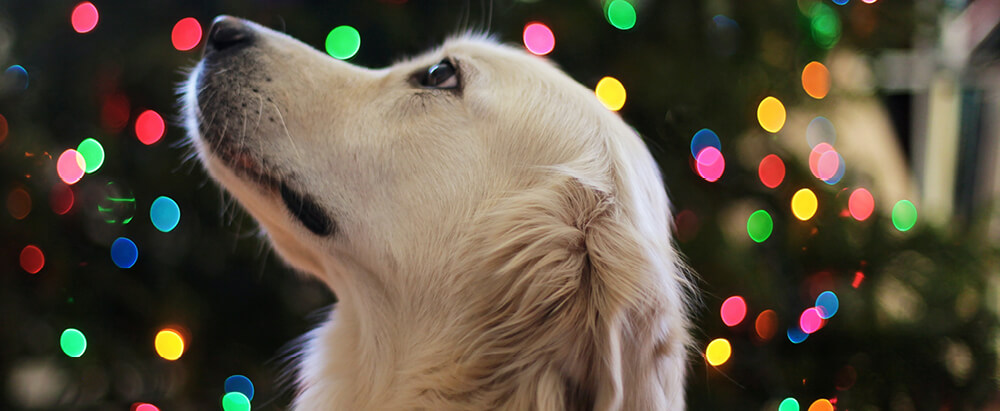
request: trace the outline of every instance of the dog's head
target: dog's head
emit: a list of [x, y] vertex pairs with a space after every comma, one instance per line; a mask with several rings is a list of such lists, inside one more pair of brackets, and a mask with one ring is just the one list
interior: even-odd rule
[[[265, 229], [276, 249], [292, 266], [325, 280], [343, 301], [365, 298], [363, 288], [381, 288], [379, 293], [431, 304], [491, 299], [507, 309], [503, 299], [515, 299], [547, 314], [574, 307], [565, 300], [578, 293], [581, 304], [615, 318], [625, 315], [621, 307], [639, 305], [651, 310], [671, 310], [678, 319], [669, 324], [653, 319], [657, 345], [668, 332], [678, 337], [666, 348], [683, 357], [673, 345], [684, 344], [683, 276], [674, 265], [675, 255], [670, 245], [668, 202], [655, 163], [638, 136], [616, 114], [605, 109], [590, 90], [576, 83], [546, 60], [483, 38], [459, 37], [426, 54], [382, 69], [367, 69], [336, 60], [288, 36], [240, 19], [219, 17], [210, 31], [203, 58], [184, 87], [185, 114], [191, 138], [209, 172], [240, 200]], [[480, 301], [477, 309], [450, 307], [451, 311], [498, 311]], [[567, 356], [601, 348], [580, 346]], [[604, 341], [605, 348], [631, 343]], [[541, 332], [567, 332], [552, 326]], [[578, 319], [597, 328], [589, 318]]]

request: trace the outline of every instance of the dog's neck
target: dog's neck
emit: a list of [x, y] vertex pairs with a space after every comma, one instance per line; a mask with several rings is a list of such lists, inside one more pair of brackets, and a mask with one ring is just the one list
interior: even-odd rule
[[[556, 313], [537, 312], [532, 318], [513, 312], [489, 316], [483, 314], [482, 301], [475, 301], [467, 290], [434, 300], [408, 300], [389, 291], [367, 289], [352, 297], [345, 293], [327, 322], [311, 334], [300, 365], [301, 390], [297, 403], [332, 410], [426, 409], [431, 410], [509, 409], [616, 409], [626, 403], [655, 406], [670, 404], [683, 408], [683, 397], [675, 399], [664, 393], [666, 383], [683, 388], [683, 381], [662, 381], [654, 364], [683, 362], [684, 353], [681, 344], [665, 344], [656, 334], [664, 332], [654, 324], [629, 324], [626, 330], [609, 330], [595, 325], [592, 317], [599, 314], [587, 311], [566, 299]], [[598, 352], [601, 334], [620, 333], [633, 334], [617, 341], [628, 358], [616, 358], [622, 364], [645, 371], [600, 388], [601, 379], [588, 377], [607, 374], [601, 362], [610, 360]], [[484, 309], [497, 314], [517, 308], [505, 305], [499, 284], [494, 284], [498, 293], [489, 297], [496, 305]], [[644, 392], [631, 398], [621, 391], [623, 382], [633, 384], [623, 389]], [[570, 315], [578, 317], [568, 321], [555, 321], [554, 315]], [[658, 318], [655, 313], [633, 317], [631, 321]], [[659, 399], [643, 400], [642, 395], [658, 392]], [[461, 302], [453, 306], [440, 306], [446, 302]], [[576, 324], [569, 330], [564, 324]]]

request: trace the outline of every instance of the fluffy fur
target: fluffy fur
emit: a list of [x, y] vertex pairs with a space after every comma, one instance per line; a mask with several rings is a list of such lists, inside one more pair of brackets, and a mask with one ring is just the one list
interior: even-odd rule
[[[328, 321], [310, 334], [301, 356], [295, 410], [683, 410], [688, 334], [689, 281], [671, 244], [669, 204], [657, 166], [640, 138], [616, 114], [605, 109], [590, 92], [543, 59], [483, 38], [461, 36], [422, 56], [379, 70], [364, 69], [328, 57], [284, 35], [244, 21], [254, 43], [238, 51], [206, 55], [184, 86], [185, 116], [192, 141], [208, 170], [261, 223], [276, 250], [292, 266], [325, 282], [340, 299]], [[421, 88], [411, 78], [444, 59], [455, 61], [461, 86], [457, 91]], [[328, 235], [306, 228], [285, 196], [286, 190], [322, 212], [336, 228]]]

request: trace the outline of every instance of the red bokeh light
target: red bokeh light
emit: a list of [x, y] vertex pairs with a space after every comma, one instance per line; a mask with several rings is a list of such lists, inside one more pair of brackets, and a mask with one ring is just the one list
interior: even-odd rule
[[782, 160], [776, 154], [770, 154], [762, 159], [759, 166], [758, 172], [760, 180], [765, 186], [772, 189], [781, 184], [785, 176], [785, 166]]
[[866, 188], [858, 188], [849, 196], [848, 206], [851, 216], [860, 221], [867, 219], [872, 213], [874, 209], [874, 200], [872, 195]]
[[104, 96], [101, 109], [101, 122], [103, 127], [108, 130], [115, 133], [122, 131], [127, 126], [131, 109], [129, 99], [124, 94], [118, 93], [112, 93]]
[[36, 246], [32, 245], [28, 245], [21, 251], [19, 259], [20, 261], [20, 266], [26, 271], [31, 274], [37, 274], [44, 266], [44, 256], [41, 250]]
[[146, 110], [137, 117], [135, 127], [137, 137], [143, 144], [148, 145], [154, 144], [161, 139], [165, 131], [165, 123], [161, 116], [153, 110]]
[[200, 43], [202, 35], [202, 29], [200, 24], [193, 16], [179, 20], [172, 29], [171, 40], [174, 47], [180, 51], [185, 51], [193, 49]]
[[50, 205], [54, 213], [61, 215], [68, 213], [73, 207], [75, 200], [75, 194], [70, 186], [63, 184], [56, 184], [51, 191], [49, 201], [50, 199]]
[[747, 307], [745, 301], [742, 296], [732, 296], [725, 300], [722, 305], [720, 311], [722, 319], [725, 325], [732, 327], [738, 325], [746, 317]]
[[73, 9], [71, 16], [71, 23], [75, 31], [79, 33], [85, 33], [89, 32], [95, 28], [99, 19], [99, 14], [97, 8], [90, 2], [82, 2]]
[[6, 119], [1, 113], [0, 116], [0, 143], [4, 142], [8, 134], [9, 127]]

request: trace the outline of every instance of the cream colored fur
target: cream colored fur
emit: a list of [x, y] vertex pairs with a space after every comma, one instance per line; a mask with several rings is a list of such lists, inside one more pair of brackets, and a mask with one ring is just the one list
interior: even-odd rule
[[[295, 410], [683, 410], [688, 336], [689, 281], [671, 244], [669, 203], [656, 165], [642, 141], [616, 114], [605, 109], [590, 92], [541, 58], [484, 39], [460, 36], [427, 54], [377, 71], [334, 60], [284, 35], [254, 25], [261, 41], [234, 63], [247, 71], [200, 63], [185, 88], [186, 115], [193, 142], [210, 173], [242, 202], [266, 231], [274, 247], [290, 265], [327, 283], [340, 299], [326, 324], [311, 333], [301, 356]], [[337, 223], [338, 232], [325, 238], [311, 233], [289, 214], [275, 190], [233, 170], [201, 136], [198, 128], [220, 132], [250, 155], [241, 158], [316, 199]], [[457, 61], [463, 84], [461, 94], [417, 88], [406, 79], [446, 57]], [[215, 76], [218, 89], [199, 88], [198, 76]], [[248, 102], [246, 109], [211, 112], [213, 107], [240, 106]]]

